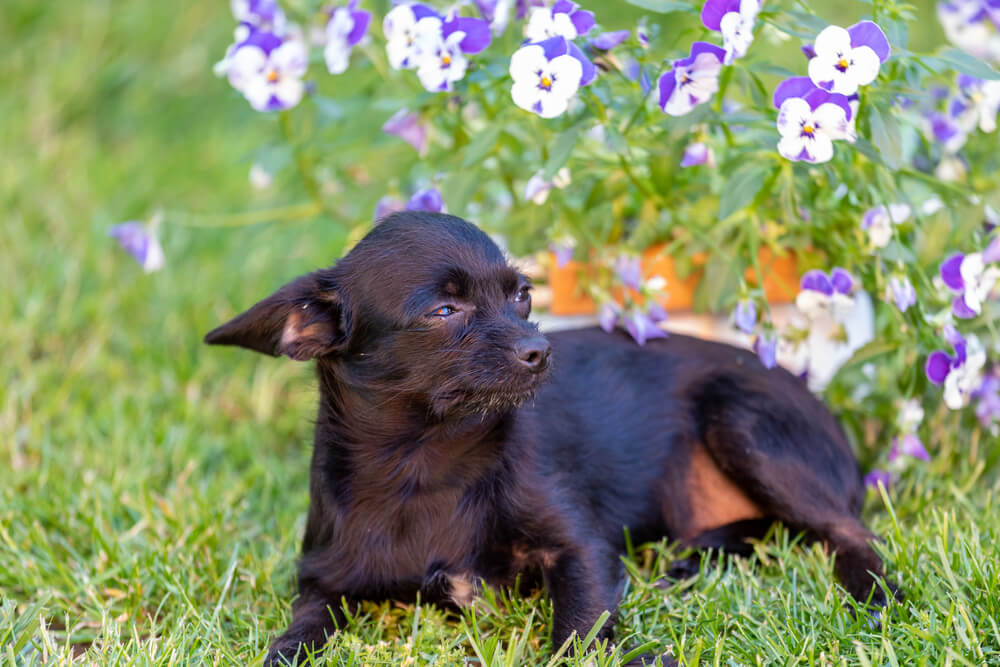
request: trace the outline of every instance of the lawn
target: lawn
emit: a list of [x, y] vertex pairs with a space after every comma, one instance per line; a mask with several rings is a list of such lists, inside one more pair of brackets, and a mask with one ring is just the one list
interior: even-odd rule
[[[248, 112], [235, 93], [209, 73], [232, 29], [226, 3], [13, 2], [6, 3], [0, 33], [5, 46], [0, 75], [7, 85], [0, 99], [0, 203], [5, 216], [0, 231], [0, 559], [0, 662], [7, 664], [259, 664], [270, 639], [289, 622], [295, 559], [304, 521], [315, 387], [310, 366], [201, 345], [202, 334], [300, 272], [329, 263], [343, 251], [350, 230], [334, 221], [253, 225], [235, 230], [211, 228], [230, 219], [210, 215], [286, 202], [281, 186], [259, 194], [248, 187], [249, 158], [269, 120]], [[707, 565], [691, 580], [665, 587], [654, 583], [678, 550], [665, 544], [635, 551], [618, 631], [623, 653], [650, 641], [692, 665], [839, 664], [862, 665], [1000, 664], [1000, 519], [997, 439], [956, 436], [955, 420], [942, 411], [933, 417], [932, 463], [909, 466], [884, 496], [871, 491], [865, 511], [891, 575], [908, 595], [876, 629], [857, 613], [833, 578], [830, 557], [781, 530], [758, 548], [757, 558]], [[553, 652], [547, 638], [550, 608], [541, 595], [515, 599], [499, 591], [460, 618], [426, 607], [373, 604], [331, 643], [327, 656], [335, 665], [442, 664], [547, 665]], [[106, 236], [107, 226], [160, 208], [192, 226], [173, 226], [163, 235], [168, 266], [148, 276]], [[566, 660], [563, 664], [617, 664], [603, 653]]]

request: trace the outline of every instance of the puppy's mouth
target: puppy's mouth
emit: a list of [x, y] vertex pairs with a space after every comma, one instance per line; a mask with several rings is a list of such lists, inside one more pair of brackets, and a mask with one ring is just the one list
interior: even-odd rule
[[548, 375], [548, 370], [533, 375], [518, 382], [512, 382], [505, 386], [457, 388], [442, 388], [431, 396], [431, 404], [434, 411], [439, 416], [480, 413], [486, 415], [500, 413], [518, 408], [532, 400]]

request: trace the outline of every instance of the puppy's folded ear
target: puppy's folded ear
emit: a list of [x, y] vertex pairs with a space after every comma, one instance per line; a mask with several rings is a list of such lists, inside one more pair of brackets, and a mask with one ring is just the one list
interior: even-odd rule
[[347, 347], [349, 320], [342, 295], [325, 277], [323, 271], [317, 271], [298, 278], [227, 323], [206, 334], [204, 341], [209, 344], [240, 346], [274, 356], [285, 355], [296, 360], [303, 361], [337, 352]]

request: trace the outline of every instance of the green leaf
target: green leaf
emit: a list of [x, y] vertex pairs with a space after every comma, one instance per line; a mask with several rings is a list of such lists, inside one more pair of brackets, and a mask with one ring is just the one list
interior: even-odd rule
[[618, 154], [627, 154], [628, 150], [628, 144], [626, 139], [622, 133], [613, 125], [610, 124], [605, 127], [605, 142], [609, 149]]
[[853, 370], [861, 368], [863, 365], [890, 353], [898, 351], [899, 347], [898, 343], [881, 340], [875, 340], [859, 348], [845, 364], [838, 370], [834, 379]]
[[443, 185], [442, 190], [442, 196], [447, 203], [450, 212], [456, 215], [463, 215], [468, 204], [479, 185], [479, 169], [460, 169], [450, 175]]
[[703, 276], [698, 286], [695, 296], [695, 302], [696, 310], [707, 310], [711, 312], [719, 312], [724, 308], [727, 298], [738, 291], [742, 272], [740, 263], [721, 253], [713, 253], [705, 266]]
[[748, 164], [737, 170], [726, 183], [720, 197], [719, 220], [724, 220], [734, 213], [751, 203], [763, 186], [769, 167], [758, 164]]
[[903, 153], [902, 139], [898, 124], [889, 112], [884, 112], [874, 108], [869, 118], [872, 142], [878, 150], [887, 165], [892, 169], [898, 169], [903, 163], [902, 157]]
[[476, 135], [470, 142], [466, 148], [465, 155], [462, 166], [467, 167], [474, 165], [482, 161], [493, 149], [503, 129], [503, 125], [499, 123], [494, 123]]
[[689, 3], [672, 0], [625, 0], [628, 4], [658, 13], [683, 12], [693, 13], [694, 9]]
[[937, 72], [945, 72], [951, 70], [981, 79], [992, 80], [1000, 79], [1000, 73], [985, 62], [967, 53], [956, 48], [948, 48], [936, 55], [922, 58], [924, 64]]
[[571, 153], [580, 134], [580, 126], [574, 126], [560, 135], [555, 141], [550, 152], [543, 171], [542, 178], [547, 181], [551, 180], [555, 174], [567, 161]]

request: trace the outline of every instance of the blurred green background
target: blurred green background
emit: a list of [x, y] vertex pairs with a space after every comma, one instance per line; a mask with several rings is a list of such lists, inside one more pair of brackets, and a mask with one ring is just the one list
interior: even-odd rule
[[[372, 146], [366, 186], [339, 183], [326, 196], [352, 214], [341, 219], [259, 224], [232, 229], [198, 226], [226, 220], [214, 216], [297, 202], [301, 193], [291, 176], [279, 174], [274, 187], [262, 193], [249, 187], [247, 173], [259, 150], [280, 135], [275, 117], [256, 113], [211, 68], [230, 42], [234, 25], [227, 1], [144, 2], [6, 0], [1, 21], [0, 166], [0, 351], [0, 652], [10, 658], [11, 639], [49, 637], [48, 653], [110, 662], [113, 654], [146, 655], [149, 662], [246, 662], [260, 656], [270, 635], [287, 621], [294, 560], [307, 498], [307, 473], [314, 389], [310, 366], [201, 345], [202, 334], [298, 274], [329, 263], [340, 254], [352, 228], [365, 223], [380, 187], [379, 166], [412, 149], [377, 132], [392, 109], [375, 109], [358, 121], [371, 132], [355, 138]], [[161, 236], [168, 261], [164, 270], [147, 276], [106, 234], [114, 222], [147, 218], [158, 208], [168, 212]], [[606, 29], [632, 28], [644, 11], [621, 2], [587, 2]], [[943, 39], [930, 2], [921, 1], [910, 47], [918, 51]], [[973, 456], [926, 474], [972, 484], [983, 471]], [[864, 13], [861, 3], [816, 2], [822, 18], [847, 25]], [[934, 495], [912, 491], [903, 514], [918, 518], [937, 502]], [[975, 536], [971, 559], [990, 559], [985, 538], [997, 534], [995, 520]], [[826, 641], [806, 625], [803, 633], [789, 635], [799, 651]], [[662, 16], [664, 43], [690, 26]], [[806, 577], [829, 569], [814, 552], [801, 566]], [[774, 48], [776, 60], [800, 58], [795, 40]], [[989, 517], [993, 491], [967, 511]], [[455, 629], [439, 626], [440, 641], [455, 643]], [[730, 591], [735, 606], [752, 576]], [[340, 83], [327, 80], [323, 93], [336, 98]], [[950, 629], [940, 637], [941, 646], [959, 643]], [[84, 654], [99, 636], [105, 653]], [[749, 643], [746, 650], [767, 655], [768, 645]], [[942, 443], [942, 460], [947, 461], [950, 444]], [[784, 581], [784, 565], [771, 576]], [[929, 640], [913, 634], [914, 646]]]

